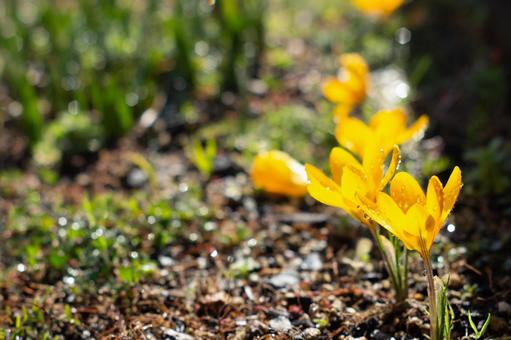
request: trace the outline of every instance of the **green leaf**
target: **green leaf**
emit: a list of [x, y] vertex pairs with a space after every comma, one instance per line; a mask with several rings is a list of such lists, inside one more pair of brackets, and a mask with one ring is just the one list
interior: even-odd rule
[[64, 252], [60, 249], [52, 249], [49, 254], [48, 256], [48, 260], [51, 266], [57, 269], [62, 269], [67, 263], [68, 258]]
[[94, 213], [94, 209], [93, 208], [92, 203], [89, 198], [86, 194], [84, 200], [83, 198], [82, 206], [86, 214], [87, 219], [90, 226], [96, 226], [97, 221], [96, 220]]
[[492, 316], [489, 312], [487, 318], [485, 321], [479, 333], [479, 335], [478, 339], [484, 335], [491, 322]]
[[477, 327], [474, 322], [472, 318], [470, 310], [468, 312], [468, 320], [471, 327], [475, 334], [478, 334], [478, 331]]
[[217, 147], [215, 139], [210, 139], [206, 141], [206, 145], [203, 147], [202, 143], [198, 140], [193, 141], [187, 152], [189, 158], [194, 164], [202, 175], [207, 178], [211, 175], [214, 167], [214, 162], [216, 157], [217, 151]]
[[491, 322], [492, 317], [490, 313], [488, 315], [480, 331], [478, 329], [473, 320], [471, 314], [470, 310], [469, 309], [468, 316], [468, 320], [471, 327], [474, 333], [476, 339], [480, 339], [485, 333]]
[[137, 263], [133, 263], [127, 266], [119, 268], [119, 274], [121, 281], [123, 281], [130, 284], [134, 284], [140, 281], [142, 274], [141, 270], [138, 268], [138, 264]]
[[448, 340], [451, 338], [451, 333], [453, 326], [454, 313], [451, 306], [448, 301], [447, 294], [447, 289], [446, 285], [439, 277], [435, 276], [434, 278], [435, 292], [435, 297], [437, 301], [438, 325], [438, 335], [439, 339], [443, 339]]

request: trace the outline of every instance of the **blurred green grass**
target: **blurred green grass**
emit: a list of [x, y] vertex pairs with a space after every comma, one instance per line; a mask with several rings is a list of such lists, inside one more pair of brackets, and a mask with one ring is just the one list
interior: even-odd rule
[[22, 128], [33, 146], [42, 138], [45, 124], [74, 105], [92, 117], [101, 127], [106, 140], [113, 140], [127, 133], [143, 110], [151, 106], [159, 91], [166, 95], [183, 92], [189, 96], [199, 89], [211, 96], [218, 95], [219, 89], [239, 90], [240, 66], [248, 70], [260, 55], [264, 45], [264, 27], [262, 22], [265, 9], [265, 1], [247, 1], [227, 0], [219, 1], [216, 7], [210, 7], [206, 1], [197, 0], [157, 1], [114, 1], [82, 0], [73, 2], [48, 0], [35, 1], [25, 0], [7, 0], [0, 3], [0, 74], [11, 101], [7, 111], [14, 115], [21, 114]]

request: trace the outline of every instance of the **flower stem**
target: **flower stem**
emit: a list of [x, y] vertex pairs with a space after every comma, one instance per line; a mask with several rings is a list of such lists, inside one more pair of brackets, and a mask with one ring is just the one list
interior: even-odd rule
[[403, 275], [404, 277], [403, 282], [404, 280], [403, 287], [403, 293], [404, 297], [403, 300], [405, 300], [408, 296], [408, 250], [405, 246], [404, 248], [404, 271]]
[[437, 307], [435, 290], [434, 283], [434, 278], [431, 260], [428, 253], [422, 255], [424, 262], [428, 284], [428, 293], [430, 309], [429, 313], [430, 315], [430, 340], [438, 340], [437, 327], [437, 323], [438, 319], [437, 314]]

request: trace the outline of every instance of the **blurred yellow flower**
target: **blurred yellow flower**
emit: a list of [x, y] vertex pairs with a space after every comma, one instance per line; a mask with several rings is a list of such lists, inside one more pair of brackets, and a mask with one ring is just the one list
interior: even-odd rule
[[390, 195], [383, 192], [378, 193], [376, 201], [367, 199], [362, 189], [359, 197], [362, 210], [372, 219], [400, 239], [407, 248], [419, 252], [424, 259], [429, 258], [430, 249], [435, 239], [446, 220], [454, 205], [462, 186], [461, 169], [455, 166], [444, 188], [437, 176], [431, 177], [425, 195], [419, 184], [409, 173], [401, 172], [394, 177], [390, 185]]
[[253, 163], [251, 171], [251, 179], [257, 189], [261, 189], [270, 193], [296, 197], [304, 196], [307, 192], [307, 176], [303, 165], [284, 152], [276, 150], [271, 150], [257, 155]]
[[394, 109], [382, 110], [373, 115], [368, 125], [358, 118], [352, 117], [346, 117], [341, 123], [337, 125], [335, 133], [337, 139], [340, 144], [354, 153], [363, 157], [363, 153], [369, 140], [376, 141], [384, 151], [385, 155], [392, 150], [394, 144], [400, 145], [422, 134], [428, 125], [429, 120], [427, 116], [423, 115], [418, 119], [409, 127], [407, 127], [407, 114], [400, 108]]
[[404, 0], [352, 0], [353, 5], [362, 12], [367, 15], [377, 17], [384, 17], [390, 15], [404, 3]]
[[339, 61], [341, 67], [342, 73], [340, 78], [331, 77], [324, 82], [322, 89], [323, 95], [330, 101], [337, 104], [334, 114], [337, 121], [339, 121], [350, 113], [354, 107], [362, 102], [366, 96], [369, 83], [369, 69], [367, 64], [361, 55], [354, 53], [348, 53], [340, 56]]
[[384, 173], [384, 168], [385, 156], [382, 149], [375, 145], [368, 144], [361, 164], [349, 151], [338, 147], [333, 148], [331, 152], [329, 161], [332, 174], [332, 179], [328, 177], [317, 168], [309, 164], [304, 165], [310, 182], [307, 188], [310, 195], [321, 203], [343, 209], [345, 211], [354, 218], [367, 226], [371, 227], [373, 224], [359, 207], [356, 195], [363, 195], [367, 200], [376, 202], [377, 193], [383, 190], [394, 174], [398, 166], [400, 158], [400, 153], [399, 148], [395, 146], [390, 164], [386, 173]]

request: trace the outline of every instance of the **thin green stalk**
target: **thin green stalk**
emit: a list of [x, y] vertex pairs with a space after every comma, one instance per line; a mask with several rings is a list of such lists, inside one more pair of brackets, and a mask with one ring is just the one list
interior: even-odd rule
[[401, 283], [402, 281], [402, 272], [400, 266], [400, 259], [401, 255], [400, 248], [396, 241], [396, 239], [392, 237], [391, 241], [394, 248], [394, 253], [395, 267], [397, 270], [397, 274], [396, 272], [397, 277], [397, 281]]
[[[394, 252], [395, 266], [397, 273], [397, 281], [399, 284], [399, 289], [397, 293], [398, 295], [396, 299], [398, 301], [404, 301], [408, 296], [408, 260], [407, 251], [406, 247], [403, 247], [404, 256], [401, 249], [400, 241], [395, 237], [391, 235], [391, 241], [394, 248]], [[401, 258], [404, 257], [404, 265], [401, 265]]]
[[405, 246], [404, 248], [404, 287], [405, 287], [404, 291], [404, 295], [406, 296], [404, 298], [405, 300], [408, 294], [408, 250]]
[[430, 309], [429, 313], [430, 315], [430, 340], [438, 340], [437, 327], [437, 323], [438, 319], [437, 314], [437, 308], [435, 291], [434, 282], [434, 278], [433, 271], [430, 258], [428, 253], [424, 253], [422, 256], [424, 261], [428, 283], [428, 293]]

